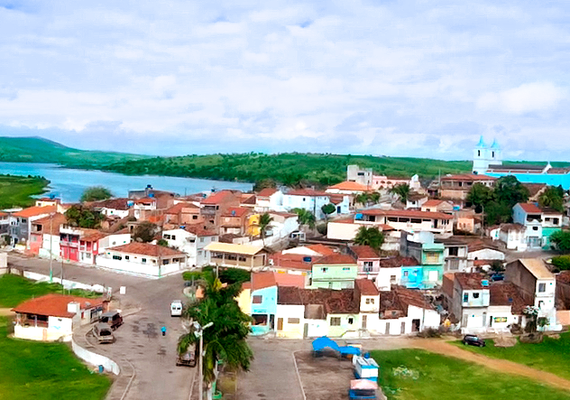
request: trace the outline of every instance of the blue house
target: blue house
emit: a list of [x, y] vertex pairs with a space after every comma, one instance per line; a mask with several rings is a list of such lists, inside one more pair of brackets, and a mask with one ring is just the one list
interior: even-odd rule
[[434, 235], [432, 232], [424, 231], [417, 232], [413, 235], [403, 231], [401, 233], [400, 253], [404, 256], [412, 257], [417, 260], [420, 265], [416, 266], [402, 266], [401, 284], [407, 288], [416, 289], [430, 289], [442, 284], [445, 259], [444, 255], [445, 247], [443, 243], [434, 243]]

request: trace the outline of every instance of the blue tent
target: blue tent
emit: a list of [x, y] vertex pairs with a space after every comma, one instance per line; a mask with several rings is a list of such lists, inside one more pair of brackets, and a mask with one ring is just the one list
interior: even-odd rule
[[312, 343], [313, 349], [316, 352], [324, 350], [325, 348], [329, 348], [338, 352], [342, 355], [360, 355], [360, 349], [356, 347], [350, 346], [339, 346], [336, 342], [329, 338], [324, 336], [314, 340]]

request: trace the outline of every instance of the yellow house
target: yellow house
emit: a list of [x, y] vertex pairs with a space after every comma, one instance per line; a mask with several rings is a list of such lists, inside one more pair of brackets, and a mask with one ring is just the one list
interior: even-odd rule
[[242, 285], [242, 290], [236, 298], [236, 300], [242, 312], [248, 315], [251, 315], [251, 282], [244, 282]]
[[247, 224], [247, 235], [254, 237], [259, 236], [260, 234], [260, 228], [259, 224], [260, 218], [260, 214], [254, 214], [249, 216]]

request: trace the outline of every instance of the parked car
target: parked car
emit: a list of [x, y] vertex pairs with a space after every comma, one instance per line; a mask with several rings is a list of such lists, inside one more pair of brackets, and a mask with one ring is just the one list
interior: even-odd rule
[[119, 326], [123, 324], [123, 319], [119, 312], [117, 311], [108, 311], [110, 312], [103, 313], [100, 318], [100, 322], [106, 324], [112, 328], [114, 330], [118, 328]]
[[115, 340], [111, 327], [105, 323], [97, 323], [93, 328], [92, 333], [93, 331], [93, 336], [97, 339], [99, 343], [113, 343]]
[[176, 366], [186, 366], [195, 367], [196, 365], [196, 357], [197, 359], [196, 352], [197, 352], [195, 344], [190, 344], [186, 352], [177, 356]]
[[485, 347], [485, 343], [484, 339], [479, 338], [478, 336], [474, 335], [466, 334], [468, 335], [465, 335], [462, 341], [464, 345], [471, 345], [481, 347]]
[[174, 300], [170, 305], [170, 313], [172, 317], [178, 316], [182, 316], [183, 309], [183, 305], [181, 300]]

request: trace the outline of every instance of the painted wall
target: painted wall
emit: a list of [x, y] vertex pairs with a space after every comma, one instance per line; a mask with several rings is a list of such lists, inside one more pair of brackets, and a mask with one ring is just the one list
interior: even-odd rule
[[[330, 314], [327, 316], [328, 326], [328, 332], [327, 336], [334, 337], [339, 337], [345, 334], [349, 331], [356, 331], [360, 328], [360, 324], [359, 314]], [[340, 317], [340, 325], [331, 325], [331, 319]]]
[[312, 268], [312, 287], [319, 288], [331, 288], [333, 289], [354, 288], [354, 281], [358, 275], [357, 264], [336, 264], [332, 265], [316, 264]]
[[[299, 339], [303, 338], [305, 319], [304, 320], [305, 305], [277, 305], [276, 310], [275, 324], [277, 337], [286, 338], [295, 338]], [[282, 330], [278, 329], [280, 320], [282, 320]]]
[[131, 262], [123, 260], [115, 260], [107, 256], [99, 256], [97, 259], [97, 265], [101, 267], [107, 268], [119, 271], [152, 277], [159, 277], [178, 272], [186, 268], [185, 264], [177, 263], [172, 263], [160, 266], [160, 271], [158, 264], [151, 262], [152, 258], [147, 256], [147, 263], [143, 264], [138, 262]]
[[[251, 296], [252, 301], [251, 306], [251, 315], [256, 314], [275, 315], [277, 310], [277, 286], [270, 287], [252, 291]], [[253, 302], [254, 296], [262, 296], [261, 302], [260, 304], [256, 304]]]

